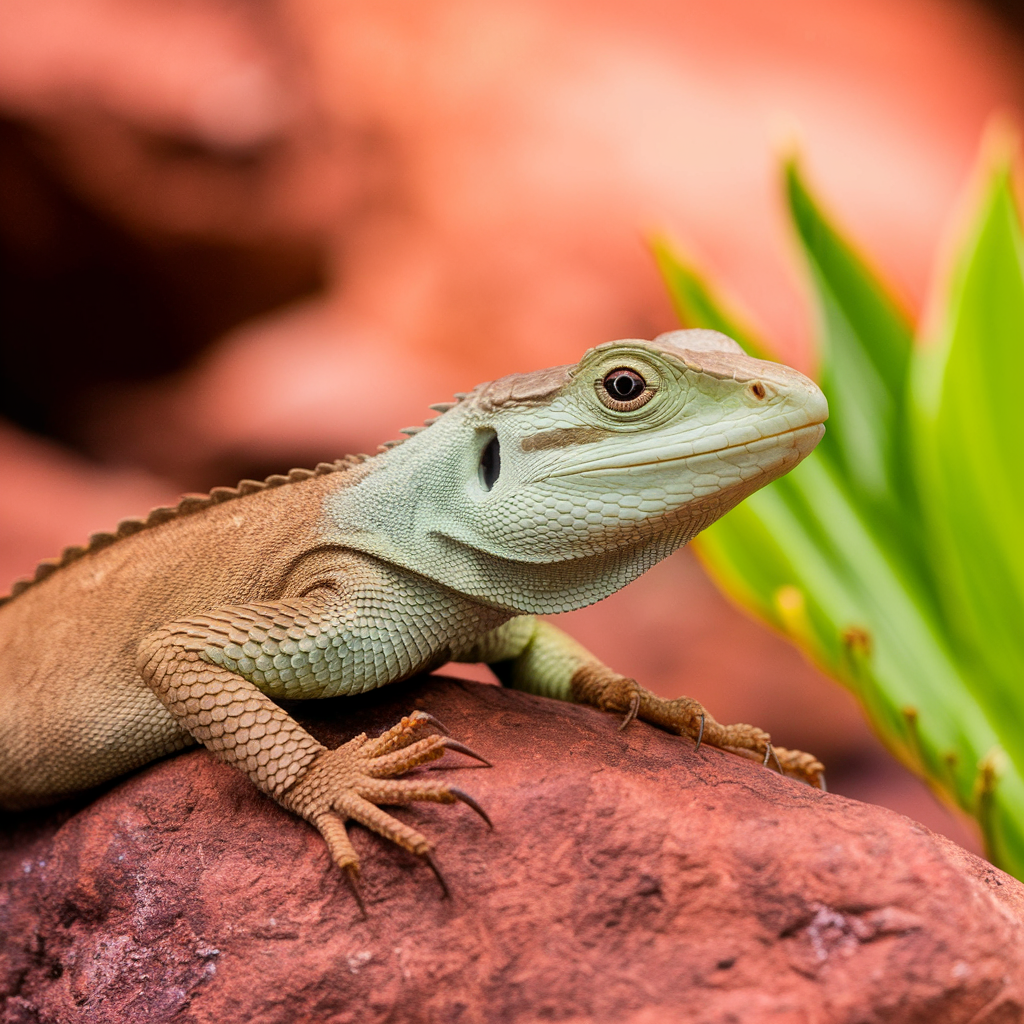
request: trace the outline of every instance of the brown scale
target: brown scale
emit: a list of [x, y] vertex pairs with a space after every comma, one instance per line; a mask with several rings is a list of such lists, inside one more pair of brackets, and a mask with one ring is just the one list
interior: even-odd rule
[[138, 667], [141, 675], [174, 718], [218, 758], [244, 772], [256, 786], [316, 827], [327, 843], [332, 859], [345, 873], [362, 908], [364, 904], [358, 887], [359, 863], [344, 826], [347, 818], [358, 822], [422, 858], [432, 868], [446, 894], [449, 890], [432, 856], [430, 843], [422, 834], [383, 811], [377, 804], [403, 805], [418, 801], [468, 804], [490, 824], [487, 815], [472, 798], [458, 789], [434, 780], [396, 778], [416, 767], [439, 758], [451, 749], [488, 763], [468, 748], [441, 734], [439, 724], [430, 716], [417, 711], [381, 736], [370, 740], [364, 733], [335, 749], [326, 748], [256, 686], [229, 669], [211, 663], [202, 656], [212, 646], [247, 642], [255, 633], [270, 634], [286, 614], [299, 630], [316, 621], [324, 609], [319, 601], [312, 599], [226, 610], [224, 619], [215, 614], [192, 618], [152, 633], [139, 646]]
[[[87, 544], [68, 546], [58, 557], [45, 559], [38, 564], [32, 576], [15, 581], [8, 595], [0, 596], [0, 607], [16, 597], [34, 584], [46, 579], [56, 570], [74, 562], [88, 553], [100, 550], [120, 539], [179, 517], [193, 514], [211, 506], [290, 483], [300, 482], [315, 476], [344, 471], [359, 465], [373, 457], [365, 453], [346, 456], [331, 463], [319, 463], [315, 469], [294, 468], [286, 474], [274, 474], [262, 481], [244, 479], [234, 487], [215, 487], [207, 495], [191, 494], [184, 495], [176, 506], [163, 506], [152, 509], [145, 518], [133, 517], [120, 521], [112, 532], [99, 532], [90, 536]], [[384, 443], [377, 448], [379, 452], [388, 450], [436, 422], [438, 416], [426, 421], [423, 426], [402, 428], [406, 437]], [[438, 403], [428, 407], [441, 415], [465, 399], [469, 393], [459, 393], [455, 402]]]

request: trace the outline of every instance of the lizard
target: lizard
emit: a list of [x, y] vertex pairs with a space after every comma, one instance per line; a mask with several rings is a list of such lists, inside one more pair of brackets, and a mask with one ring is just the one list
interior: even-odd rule
[[542, 616], [583, 607], [621, 589], [760, 487], [796, 466], [823, 436], [828, 403], [813, 381], [785, 365], [751, 358], [731, 339], [714, 331], [690, 330], [597, 345], [573, 365], [508, 375], [430, 408], [439, 415], [370, 456], [362, 455], [180, 499], [44, 562], [0, 603], [0, 808], [17, 810], [59, 801], [198, 742], [245, 774], [262, 792], [316, 827], [359, 898], [360, 864], [346, 828], [354, 820], [421, 857], [445, 886], [427, 838], [380, 806], [463, 801], [490, 820], [474, 799], [460, 789], [409, 771], [456, 749], [477, 757], [423, 712], [414, 712], [376, 738], [360, 735], [337, 748], [325, 748], [275, 701], [360, 693], [456, 661], [488, 663], [503, 684], [546, 697], [579, 702], [657, 726], [774, 766], [789, 776], [823, 787], [823, 766], [810, 754], [778, 747], [756, 726], [719, 724], [695, 699], [663, 699], [607, 666]]

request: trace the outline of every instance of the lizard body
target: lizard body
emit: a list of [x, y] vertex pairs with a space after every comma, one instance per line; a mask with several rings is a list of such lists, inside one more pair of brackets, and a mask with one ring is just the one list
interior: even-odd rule
[[[335, 861], [355, 879], [359, 866], [343, 825], [354, 818], [429, 860], [430, 843], [376, 804], [471, 799], [460, 791], [422, 776], [396, 777], [458, 745], [437, 733], [428, 716], [412, 715], [376, 740], [361, 736], [332, 751], [321, 746], [273, 700], [359, 693], [454, 660], [487, 661], [507, 684], [560, 699], [586, 701], [758, 759], [772, 752], [767, 734], [750, 726], [722, 726], [690, 699], [662, 700], [608, 668], [539, 615], [582, 607], [623, 587], [753, 491], [796, 465], [819, 441], [828, 409], [818, 387], [794, 370], [746, 357], [734, 342], [711, 331], [690, 331], [599, 346], [575, 365], [502, 378], [439, 408], [439, 418], [373, 457], [357, 457], [193, 499], [118, 528], [42, 567], [0, 607], [0, 806], [15, 809], [53, 802], [198, 741], [247, 774], [260, 789], [319, 828]], [[809, 754], [778, 750], [778, 765], [789, 774], [816, 782], [822, 768]]]

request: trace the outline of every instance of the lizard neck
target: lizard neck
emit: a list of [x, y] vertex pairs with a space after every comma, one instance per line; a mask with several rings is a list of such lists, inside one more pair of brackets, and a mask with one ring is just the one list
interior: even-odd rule
[[[447, 415], [427, 432], [368, 462], [323, 499], [324, 538], [328, 543], [364, 553], [401, 567], [488, 606], [520, 614], [549, 614], [577, 609], [596, 602], [624, 587], [691, 539], [724, 512], [721, 495], [686, 505], [662, 516], [624, 523], [621, 530], [608, 533], [597, 546], [592, 539], [573, 555], [542, 553], [523, 542], [521, 533], [502, 544], [500, 530], [490, 529], [483, 536], [476, 523], [460, 514], [460, 480], [467, 475], [464, 467], [455, 463], [466, 447], [442, 435], [459, 432], [459, 416]], [[452, 459], [436, 457], [439, 450], [453, 453]]]

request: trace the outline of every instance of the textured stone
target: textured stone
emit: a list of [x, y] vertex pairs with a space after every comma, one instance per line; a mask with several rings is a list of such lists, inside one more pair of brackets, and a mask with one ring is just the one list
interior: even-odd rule
[[1003, 1024], [1024, 1019], [1024, 885], [906, 818], [784, 780], [756, 765], [636, 723], [620, 734], [607, 714], [481, 685], [431, 680], [357, 697], [303, 704], [298, 713], [322, 741], [334, 745], [359, 730], [380, 731], [415, 706], [437, 715], [462, 740], [495, 762], [488, 770], [452, 753], [429, 769], [474, 795], [495, 819], [493, 833], [467, 807], [423, 804], [396, 814], [432, 838], [454, 896], [443, 900], [430, 871], [414, 857], [354, 827], [351, 836], [364, 865], [365, 922], [316, 832], [260, 795], [243, 776], [198, 750], [177, 755], [120, 782], [95, 799], [9, 820], [0, 841], [2, 1022], [162, 1022], [535, 1021], [708, 1022]]

